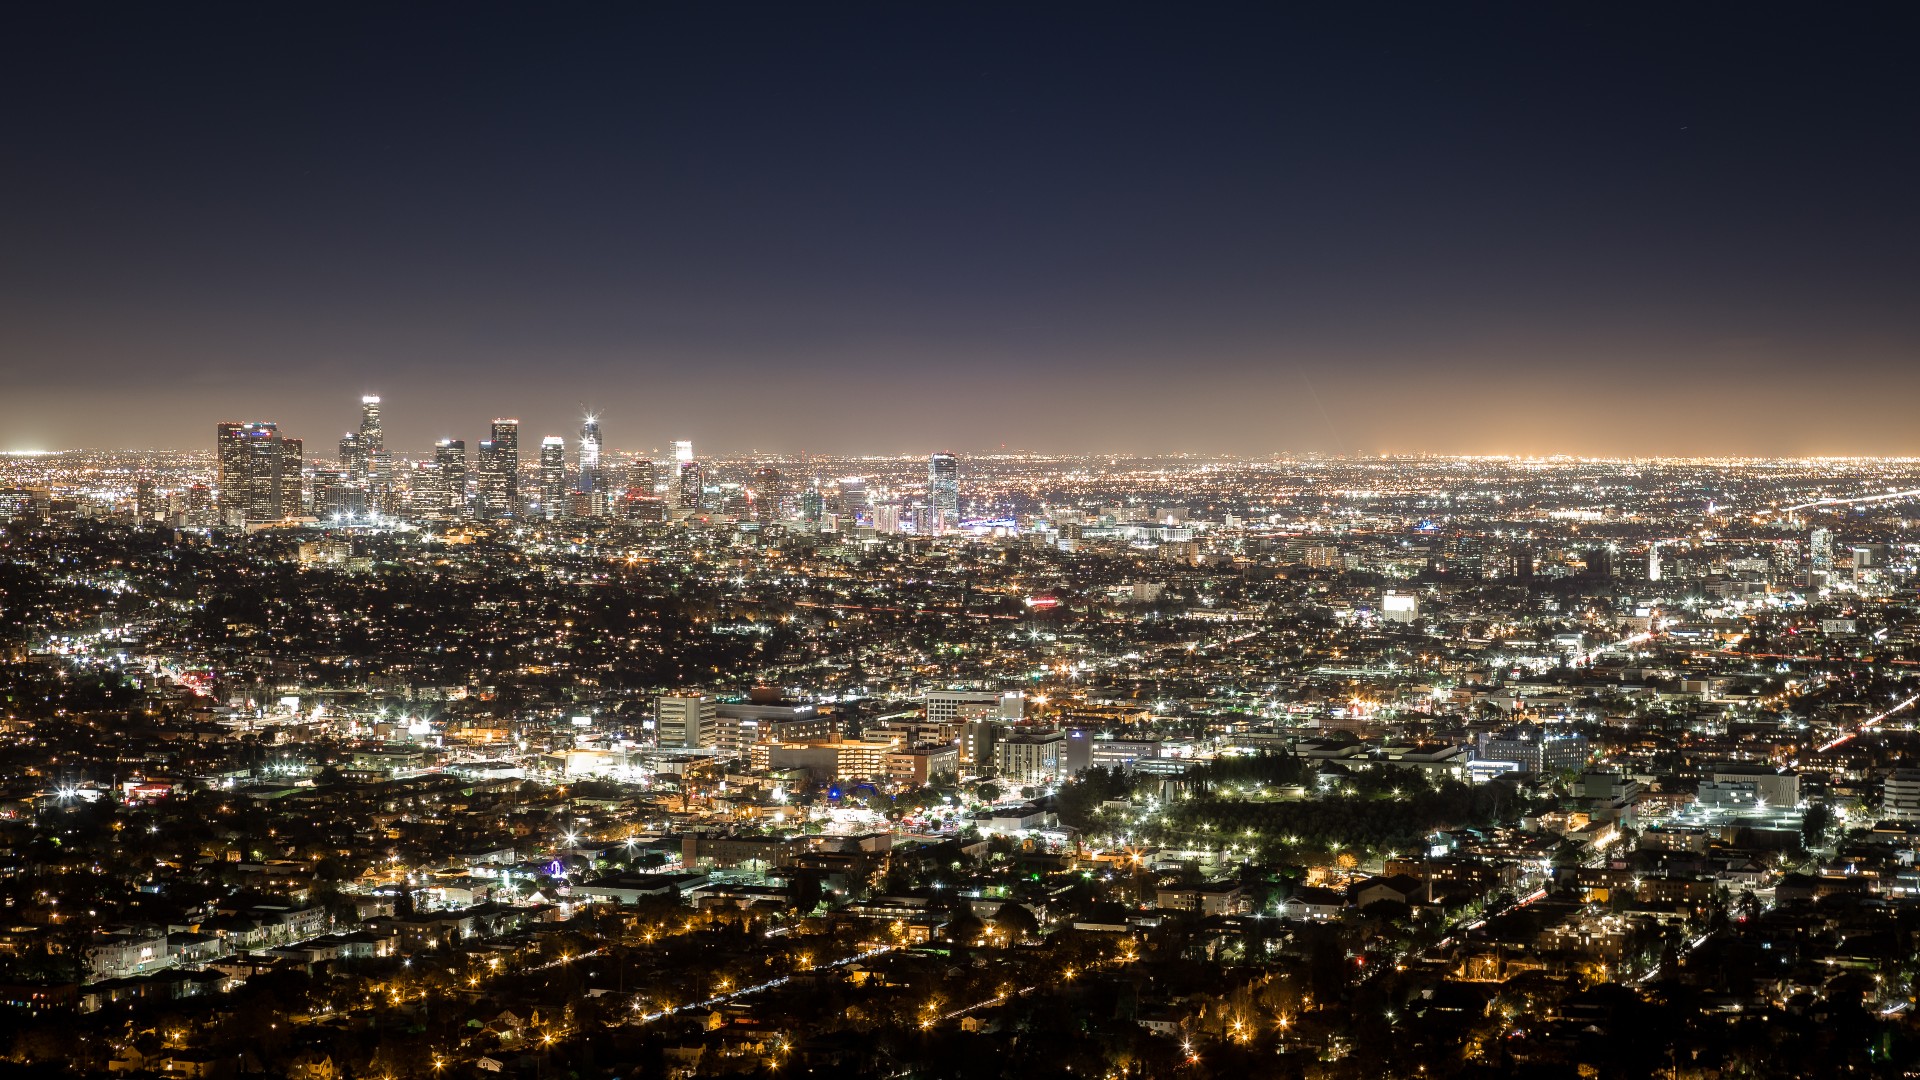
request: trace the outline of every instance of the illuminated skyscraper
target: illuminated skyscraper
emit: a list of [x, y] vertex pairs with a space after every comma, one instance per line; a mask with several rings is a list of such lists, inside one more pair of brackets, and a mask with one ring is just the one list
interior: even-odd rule
[[1831, 531], [1824, 528], [1815, 528], [1810, 535], [1810, 564], [1813, 571], [1830, 572], [1833, 568], [1833, 540]]
[[358, 432], [347, 432], [340, 438], [338, 445], [338, 465], [354, 482], [364, 484], [367, 471], [367, 458], [364, 444]]
[[837, 483], [836, 513], [841, 517], [840, 528], [849, 528], [861, 524], [870, 524], [869, 503], [865, 477], [843, 477]]
[[626, 480], [629, 495], [636, 495], [650, 499], [655, 493], [655, 466], [653, 460], [645, 456], [635, 456], [628, 466]]
[[391, 466], [384, 444], [384, 437], [381, 421], [381, 399], [377, 396], [362, 396], [362, 419], [357, 435], [363, 459], [360, 463], [362, 473], [357, 477], [376, 497], [376, 503], [391, 488]]
[[513, 517], [518, 511], [518, 419], [495, 418], [491, 430], [492, 438], [480, 443], [478, 468], [480, 515], [491, 520]]
[[959, 460], [951, 453], [941, 452], [931, 455], [929, 465], [929, 499], [932, 511], [930, 531], [936, 534], [945, 533], [959, 527]]
[[[235, 423], [223, 421], [216, 429], [220, 520], [227, 525], [274, 521], [299, 510], [299, 476], [302, 448], [299, 440], [281, 440], [274, 422]], [[291, 505], [287, 505], [283, 495], [292, 494]]]
[[600, 492], [604, 486], [600, 474], [600, 463], [602, 447], [602, 439], [597, 417], [589, 415], [583, 419], [578, 454], [578, 479], [576, 490], [585, 493]]
[[280, 473], [279, 516], [297, 516], [305, 513], [304, 484], [303, 470], [304, 462], [304, 441], [296, 438], [281, 438], [280, 443], [281, 454]]
[[442, 439], [435, 444], [435, 460], [439, 490], [438, 509], [451, 517], [462, 518], [466, 515], [467, 458], [464, 440]]
[[763, 465], [755, 470], [753, 479], [754, 515], [756, 521], [765, 524], [781, 519], [784, 514], [783, 506], [786, 496], [785, 480], [779, 470], [771, 465]]
[[696, 513], [700, 510], [704, 491], [704, 480], [699, 464], [695, 461], [691, 441], [674, 442], [675, 478], [674, 506], [677, 514], [684, 515]]
[[553, 519], [562, 516], [567, 506], [567, 493], [565, 453], [565, 440], [562, 436], [550, 435], [542, 438], [538, 464], [538, 491], [540, 518]]

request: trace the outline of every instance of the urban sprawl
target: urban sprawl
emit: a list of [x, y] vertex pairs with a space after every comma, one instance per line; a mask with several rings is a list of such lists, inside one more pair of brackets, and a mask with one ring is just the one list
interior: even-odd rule
[[1920, 536], [1920, 461], [948, 454], [807, 457], [620, 450], [603, 444], [600, 417], [535, 444], [512, 418], [414, 454], [389, 449], [372, 396], [330, 461], [273, 422], [208, 422], [213, 443], [196, 452], [68, 451], [0, 456], [0, 1050], [21, 1068], [193, 1078], [692, 1077], [1688, 1077], [1910, 1076], [1920, 1064]]

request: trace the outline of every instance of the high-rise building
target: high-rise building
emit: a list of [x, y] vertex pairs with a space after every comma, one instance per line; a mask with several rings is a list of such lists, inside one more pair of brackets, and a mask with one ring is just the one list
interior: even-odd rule
[[360, 465], [363, 473], [357, 477], [374, 495], [376, 503], [382, 501], [391, 488], [391, 464], [384, 445], [384, 436], [381, 421], [381, 398], [370, 394], [362, 397], [362, 417], [358, 433], [363, 459]]
[[578, 478], [576, 490], [585, 493], [601, 492], [604, 487], [600, 474], [600, 463], [602, 447], [602, 439], [597, 417], [589, 415], [583, 419], [578, 454]]
[[303, 478], [304, 456], [304, 441], [296, 438], [281, 438], [280, 443], [281, 452], [279, 510], [280, 516], [295, 516], [305, 513], [305, 494]]
[[1662, 569], [1659, 554], [1659, 546], [1657, 542], [1649, 545], [1647, 568], [1647, 578], [1649, 582], [1658, 582], [1662, 580]]
[[842, 519], [841, 528], [870, 522], [868, 497], [865, 478], [861, 477], [843, 477], [837, 483], [836, 511]]
[[675, 477], [673, 498], [676, 514], [682, 516], [699, 512], [704, 492], [704, 478], [698, 462], [693, 457], [692, 442], [683, 440], [674, 442]]
[[[299, 440], [281, 440], [274, 422], [223, 422], [216, 427], [219, 518], [228, 525], [280, 520], [286, 513], [298, 511], [300, 448]], [[290, 462], [292, 470], [289, 487], [294, 500], [291, 510], [283, 506], [283, 475]]]
[[763, 524], [779, 520], [784, 516], [782, 504], [786, 497], [785, 482], [779, 470], [771, 465], [763, 465], [756, 469], [753, 476], [753, 503], [755, 520]]
[[480, 516], [494, 520], [512, 517], [518, 512], [519, 497], [518, 482], [518, 419], [496, 418], [491, 427], [491, 438], [480, 443], [478, 464]]
[[436, 442], [434, 459], [437, 472], [436, 479], [439, 487], [438, 510], [456, 519], [466, 516], [467, 458], [465, 440], [443, 439]]
[[629, 495], [637, 494], [642, 497], [652, 498], [655, 493], [655, 468], [653, 460], [645, 456], [635, 456], [627, 467], [626, 483]]
[[1833, 568], [1833, 538], [1830, 530], [1823, 528], [1815, 528], [1810, 535], [1810, 566], [1812, 570], [1830, 572]]
[[142, 476], [136, 480], [134, 507], [134, 513], [137, 520], [144, 524], [152, 522], [159, 513], [159, 503], [154, 483], [151, 478]]
[[338, 464], [353, 481], [364, 483], [367, 470], [367, 457], [365, 447], [360, 435], [356, 432], [347, 432], [340, 438], [338, 445]]
[[929, 499], [931, 511], [929, 532], [941, 534], [957, 529], [959, 522], [959, 461], [956, 455], [945, 452], [931, 454], [929, 462]]
[[659, 747], [690, 749], [716, 746], [718, 731], [718, 702], [711, 695], [696, 694], [662, 695], [656, 699], [656, 736]]
[[550, 435], [542, 438], [538, 466], [538, 487], [541, 517], [552, 519], [560, 517], [566, 509], [568, 488], [566, 483], [565, 440], [562, 436]]
[[186, 523], [192, 526], [207, 526], [214, 523], [212, 491], [205, 484], [193, 484], [186, 491]]

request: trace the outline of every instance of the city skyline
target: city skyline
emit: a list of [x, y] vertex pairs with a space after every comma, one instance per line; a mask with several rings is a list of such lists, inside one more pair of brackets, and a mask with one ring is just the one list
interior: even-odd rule
[[654, 445], [620, 431], [677, 431], [711, 446], [829, 452], [1020, 446], [1040, 451], [1801, 455], [1920, 453], [1902, 405], [1920, 391], [1910, 251], [1920, 220], [1898, 181], [1917, 164], [1898, 40], [1866, 12], [1844, 22], [1752, 5], [1734, 13], [1403, 12], [1397, 17], [1249, 10], [1200, 17], [1058, 10], [764, 12], [748, 25], [665, 8], [538, 26], [505, 13], [339, 10], [326, 21], [224, 8], [95, 16], [69, 8], [19, 9], [6, 17], [15, 52], [0, 79], [21, 121], [0, 207], [11, 245], [0, 271], [0, 449], [198, 446], [203, 420], [269, 415], [315, 437], [340, 425], [329, 402], [342, 389], [411, 403], [386, 422], [394, 446], [420, 450], [507, 409], [539, 431], [572, 432], [582, 396], [612, 418], [611, 445]]

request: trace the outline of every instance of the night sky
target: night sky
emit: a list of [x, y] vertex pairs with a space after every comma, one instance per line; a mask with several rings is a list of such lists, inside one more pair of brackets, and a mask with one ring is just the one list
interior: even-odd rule
[[210, 447], [218, 419], [275, 419], [319, 456], [355, 421], [361, 393], [385, 396], [390, 446], [411, 453], [446, 435], [478, 442], [493, 415], [521, 416], [524, 444], [575, 431], [582, 402], [600, 411], [609, 446], [878, 453], [997, 449], [1233, 452], [1920, 453], [1920, 92], [1911, 7], [1561, 4], [1489, 5], [646, 4], [483, 7], [45, 3], [7, 5], [0, 26], [0, 447]]

